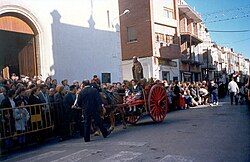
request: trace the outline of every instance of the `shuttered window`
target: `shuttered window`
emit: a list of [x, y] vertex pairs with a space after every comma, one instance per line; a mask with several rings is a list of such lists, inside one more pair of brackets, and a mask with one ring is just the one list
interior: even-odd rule
[[137, 41], [137, 34], [136, 30], [134, 26], [130, 27], [127, 27], [127, 32], [128, 42], [132, 42]]

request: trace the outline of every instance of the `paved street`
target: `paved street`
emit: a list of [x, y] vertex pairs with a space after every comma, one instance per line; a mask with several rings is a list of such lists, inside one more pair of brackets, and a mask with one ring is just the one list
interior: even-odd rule
[[209, 161], [213, 162], [220, 161], [234, 161], [239, 162], [250, 161], [250, 113], [245, 106], [232, 106], [225, 102], [215, 107], [198, 108], [173, 112], [169, 113], [163, 123], [157, 124], [153, 123], [150, 118], [146, 117], [135, 126], [130, 126], [125, 130], [119, 127], [106, 139], [99, 137], [92, 137], [91, 143], [84, 143], [82, 138], [74, 139], [59, 143], [52, 143], [23, 152], [14, 154], [7, 157], [6, 161], [21, 161], [25, 162], [32, 161], [46, 162], [51, 161], [55, 162], [82, 161], [151, 161], [168, 162], [179, 161], [183, 162], [196, 161]]

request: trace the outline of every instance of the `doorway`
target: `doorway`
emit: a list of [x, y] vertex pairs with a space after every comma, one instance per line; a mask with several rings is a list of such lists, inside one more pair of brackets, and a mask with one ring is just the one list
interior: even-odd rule
[[170, 81], [170, 72], [168, 71], [162, 71], [162, 80], [165, 80]]
[[23, 17], [24, 16], [16, 15], [13, 13], [7, 13], [0, 16], [0, 59], [0, 69], [3, 77], [7, 79], [13, 73], [19, 76], [23, 75], [31, 77], [38, 75], [37, 65], [36, 42], [36, 38], [37, 34], [27, 22], [28, 20]]

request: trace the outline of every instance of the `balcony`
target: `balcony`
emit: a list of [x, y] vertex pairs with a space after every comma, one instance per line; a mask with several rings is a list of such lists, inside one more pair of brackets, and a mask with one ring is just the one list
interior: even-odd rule
[[159, 65], [167, 66], [176, 67], [177, 67], [177, 62], [176, 61], [172, 61], [167, 59], [159, 58], [158, 61], [159, 61]]
[[203, 65], [203, 62], [199, 61], [194, 61], [194, 63], [193, 64], [197, 66]]
[[181, 15], [185, 14], [188, 18], [194, 20], [196, 22], [201, 22], [202, 20], [201, 16], [188, 5], [184, 4], [180, 4], [182, 5], [178, 5], [180, 15]]
[[189, 42], [187, 43], [193, 45], [198, 45], [198, 44], [203, 42], [198, 36], [198, 35], [193, 34], [190, 32], [183, 32], [179, 33], [181, 34], [181, 44], [185, 42]]
[[207, 64], [204, 64], [200, 67], [203, 69], [216, 70], [217, 68], [217, 66], [210, 63], [209, 63], [207, 67]]
[[160, 51], [160, 57], [163, 58], [171, 60], [176, 59], [182, 58], [181, 57], [181, 53], [180, 46], [177, 44], [169, 44], [171, 45], [163, 46], [159, 49]]
[[224, 59], [220, 58], [219, 59], [219, 63], [224, 63]]
[[188, 55], [182, 55], [181, 58], [181, 62], [184, 63], [192, 65], [199, 66], [203, 64], [201, 61], [194, 60]]
[[181, 62], [184, 63], [189, 64], [193, 64], [194, 62], [193, 58], [192, 60], [189, 54], [182, 54], [181, 57]]

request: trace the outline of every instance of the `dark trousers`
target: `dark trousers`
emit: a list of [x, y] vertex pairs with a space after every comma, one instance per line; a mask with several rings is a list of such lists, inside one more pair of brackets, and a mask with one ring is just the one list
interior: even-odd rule
[[247, 98], [247, 106], [250, 111], [250, 102]]
[[226, 94], [225, 88], [226, 89], [224, 84], [221, 84], [218, 88], [218, 98], [224, 98]]
[[99, 114], [100, 113], [96, 111], [94, 112], [88, 113], [84, 113], [84, 138], [85, 142], [91, 141], [90, 140], [90, 135], [91, 121], [92, 117], [93, 117], [95, 124], [95, 125], [99, 127], [101, 132], [104, 138], [105, 137], [106, 137], [108, 133], [106, 128], [103, 125], [102, 119], [101, 118]]
[[232, 92], [230, 92], [230, 94], [231, 106], [233, 103], [234, 98], [235, 100], [235, 105], [238, 105], [238, 95], [236, 93]]
[[211, 93], [212, 99], [212, 103], [217, 103], [218, 102], [217, 93], [213, 92]]

